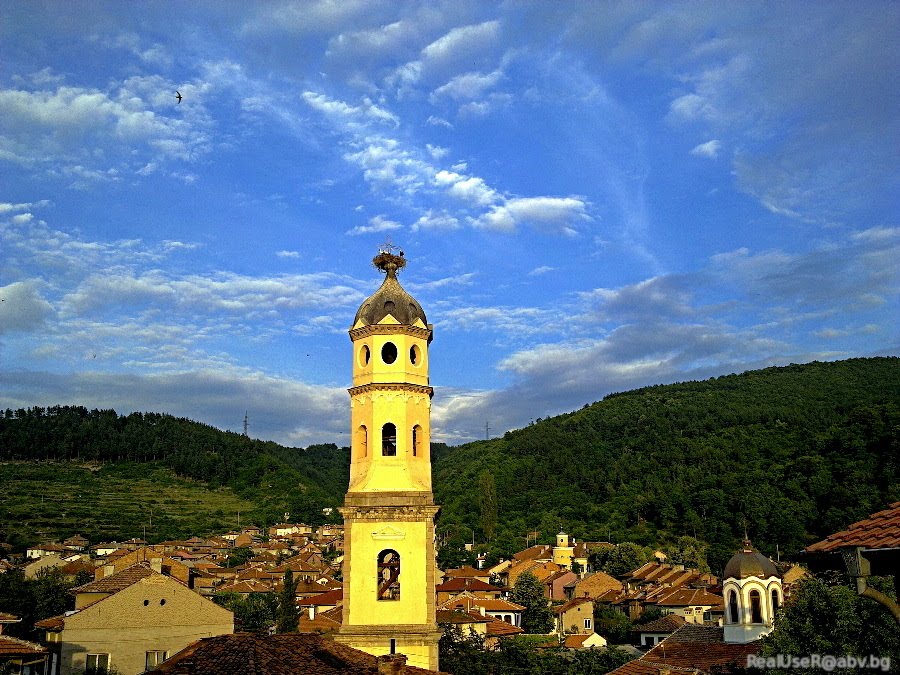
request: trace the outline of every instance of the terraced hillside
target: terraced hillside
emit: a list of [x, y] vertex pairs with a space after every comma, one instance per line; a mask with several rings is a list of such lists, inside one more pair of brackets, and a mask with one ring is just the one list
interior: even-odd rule
[[151, 541], [221, 532], [236, 527], [239, 513], [245, 523], [254, 517], [255, 504], [239, 497], [229, 488], [212, 489], [199, 482], [176, 476], [171, 470], [153, 463], [128, 463], [98, 464], [63, 462], [0, 462], [0, 539], [17, 545], [64, 538], [79, 532], [94, 542], [145, 536]]

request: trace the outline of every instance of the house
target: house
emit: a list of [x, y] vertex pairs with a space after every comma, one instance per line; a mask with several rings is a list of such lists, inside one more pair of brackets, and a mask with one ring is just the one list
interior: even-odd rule
[[83, 551], [89, 546], [89, 540], [79, 534], [76, 534], [64, 540], [62, 544], [65, 548], [75, 551]]
[[542, 581], [544, 588], [544, 593], [547, 598], [552, 601], [561, 601], [566, 599], [566, 585], [573, 583], [579, 579], [578, 575], [568, 569], [562, 569], [551, 574]]
[[526, 608], [521, 605], [502, 599], [484, 598], [478, 597], [468, 592], [464, 592], [451, 598], [438, 606], [438, 610], [457, 610], [498, 619], [513, 626], [521, 627], [522, 615]]
[[90, 547], [90, 551], [97, 557], [104, 557], [108, 556], [121, 547], [116, 541], [111, 543], [100, 543]]
[[48, 657], [48, 650], [40, 645], [32, 642], [0, 634], [0, 671], [13, 673], [17, 675], [35, 675], [44, 673]]
[[669, 614], [660, 618], [642, 625], [637, 626], [630, 631], [635, 635], [638, 645], [649, 648], [658, 644], [681, 627], [686, 623], [684, 617], [677, 614]]
[[389, 654], [374, 656], [327, 639], [317, 633], [290, 633], [268, 636], [240, 633], [201, 639], [191, 644], [145, 675], [204, 675], [212, 672], [218, 675], [342, 675], [346, 673], [357, 675], [438, 675], [438, 672], [406, 665], [406, 656], [402, 654]]
[[746, 666], [748, 655], [758, 654], [761, 645], [760, 641], [745, 643], [729, 643], [724, 640], [724, 631], [722, 627], [693, 624], [685, 624], [640, 657], [612, 671], [607, 675], [673, 675], [677, 674], [708, 675]]
[[568, 633], [586, 633], [593, 632], [594, 604], [591, 598], [573, 598], [562, 605], [553, 608], [556, 620], [555, 632], [561, 635]]
[[26, 559], [37, 559], [45, 556], [54, 555], [61, 557], [65, 554], [70, 552], [69, 549], [55, 543], [46, 543], [26, 549]]
[[184, 648], [199, 636], [213, 636], [234, 632], [234, 619], [232, 613], [191, 590], [177, 580], [154, 571], [147, 565], [139, 564], [74, 589], [76, 611], [38, 622], [35, 626], [44, 630], [54, 669], [47, 675], [69, 675], [82, 672], [87, 668], [114, 668], [122, 675], [136, 675], [156, 666], [170, 655]]
[[900, 625], [900, 603], [868, 587], [868, 577], [872, 575], [893, 576], [894, 588], [900, 588], [900, 546], [900, 500], [839, 532], [830, 535], [825, 539], [808, 547], [803, 552], [816, 567], [844, 570], [854, 580], [859, 594], [883, 605]]
[[459, 578], [455, 579], [451, 579], [435, 586], [437, 604], [441, 604], [463, 591], [467, 591], [476, 597], [489, 598], [499, 598], [503, 589], [473, 578]]
[[567, 600], [576, 597], [590, 597], [596, 599], [600, 597], [610, 590], [618, 592], [622, 590], [625, 586], [620, 581], [602, 571], [598, 571], [572, 581], [566, 584], [565, 589], [565, 593]]
[[594, 632], [588, 633], [567, 635], [563, 641], [562, 646], [569, 649], [577, 649], [602, 648], [607, 646], [607, 640], [600, 635]]
[[165, 554], [158, 547], [144, 546], [112, 558], [108, 558], [104, 564], [96, 568], [95, 579], [101, 579], [138, 564], [148, 564], [150, 568], [157, 572], [171, 577], [188, 586], [192, 586], [191, 577], [192, 569], [182, 561]]
[[57, 568], [62, 566], [67, 563], [59, 554], [49, 554], [40, 557], [34, 558], [24, 567], [24, 574], [26, 579], [34, 579], [42, 572]]
[[439, 625], [446, 625], [458, 627], [464, 637], [468, 637], [473, 634], [484, 638], [487, 636], [487, 626], [491, 621], [484, 615], [467, 611], [460, 609], [443, 609], [439, 608], [436, 612], [436, 620]]
[[676, 614], [684, 618], [686, 622], [701, 624], [710, 619], [713, 608], [723, 606], [724, 601], [722, 596], [710, 593], [704, 589], [677, 588], [654, 599], [654, 604], [667, 614]]
[[445, 580], [460, 578], [474, 578], [486, 583], [490, 583], [490, 575], [489, 571], [474, 568], [470, 566], [464, 566], [460, 568], [452, 568], [444, 571]]

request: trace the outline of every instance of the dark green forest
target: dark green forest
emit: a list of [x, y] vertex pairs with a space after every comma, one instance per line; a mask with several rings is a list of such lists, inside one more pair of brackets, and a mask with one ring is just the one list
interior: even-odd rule
[[709, 543], [707, 557], [714, 573], [731, 556], [746, 527], [755, 544], [769, 555], [792, 555], [810, 543], [900, 499], [900, 359], [892, 357], [851, 360], [771, 368], [697, 382], [649, 387], [610, 396], [579, 411], [544, 420], [496, 439], [457, 447], [440, 456], [434, 467], [435, 498], [442, 506], [443, 524], [458, 523], [482, 533], [491, 529], [492, 510], [472, 508], [480, 502], [475, 490], [488, 472], [496, 487], [496, 533], [492, 548], [507, 552], [524, 547], [526, 532], [538, 530], [546, 542], [561, 528], [586, 541], [630, 541], [658, 547], [683, 534]]
[[[452, 539], [467, 540], [473, 535], [494, 554], [509, 554], [526, 546], [525, 534], [536, 530], [547, 544], [560, 529], [587, 541], [629, 541], [661, 547], [686, 534], [710, 544], [706, 555], [714, 572], [730, 556], [746, 528], [757, 546], [770, 555], [792, 556], [804, 546], [900, 498], [900, 358], [886, 357], [771, 368], [697, 382], [650, 387], [611, 395], [576, 412], [545, 419], [496, 439], [452, 447], [433, 445], [435, 497], [443, 507], [438, 528]], [[120, 416], [111, 410], [89, 410], [80, 406], [7, 410], [0, 420], [0, 461], [150, 462], [214, 487], [226, 487], [259, 506], [253, 517], [271, 522], [285, 512], [313, 524], [323, 521], [322, 508], [340, 504], [348, 477], [348, 452], [333, 445], [287, 448], [172, 416], [148, 413]]]

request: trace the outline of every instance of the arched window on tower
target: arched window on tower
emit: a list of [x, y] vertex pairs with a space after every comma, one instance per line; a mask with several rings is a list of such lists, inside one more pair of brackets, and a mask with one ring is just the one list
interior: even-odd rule
[[739, 619], [737, 595], [736, 591], [732, 590], [729, 593], [729, 619], [730, 623], [735, 624], [739, 623]]
[[415, 425], [412, 430], [412, 452], [413, 456], [418, 456], [421, 450], [422, 436], [422, 429], [420, 425]]
[[363, 458], [367, 456], [368, 444], [368, 435], [366, 426], [362, 425], [357, 429], [357, 434], [358, 456]]
[[399, 582], [400, 568], [400, 559], [399, 555], [396, 551], [388, 549], [381, 552], [378, 556], [378, 587], [377, 600], [400, 600], [400, 586]]
[[396, 426], [392, 423], [386, 423], [382, 429], [382, 452], [383, 456], [396, 456], [397, 452], [396, 439]]
[[758, 590], [751, 590], [749, 594], [751, 618], [751, 623], [762, 623], [763, 621], [762, 617], [761, 596]]
[[778, 611], [780, 606], [780, 597], [777, 589], [773, 588], [771, 591], [771, 595], [772, 615], [773, 618]]

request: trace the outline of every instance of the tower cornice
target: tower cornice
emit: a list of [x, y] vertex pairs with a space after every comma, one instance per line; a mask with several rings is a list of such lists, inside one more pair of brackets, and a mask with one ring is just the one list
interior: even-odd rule
[[424, 339], [430, 344], [433, 336], [432, 331], [431, 324], [426, 328], [421, 328], [417, 326], [412, 326], [400, 324], [372, 324], [356, 328], [350, 329], [349, 333], [351, 341], [355, 341], [373, 335], [392, 335], [403, 334]]
[[414, 393], [425, 394], [432, 398], [434, 392], [432, 387], [407, 383], [369, 383], [349, 388], [348, 391], [352, 397], [357, 395], [375, 392], [392, 391], [402, 391]]

